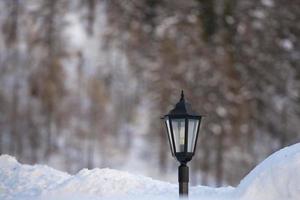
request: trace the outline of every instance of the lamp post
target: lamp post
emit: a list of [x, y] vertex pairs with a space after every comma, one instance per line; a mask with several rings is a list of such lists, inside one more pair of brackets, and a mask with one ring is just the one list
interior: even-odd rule
[[180, 100], [172, 110], [167, 114], [163, 118], [165, 122], [169, 142], [172, 155], [174, 157], [181, 163], [178, 169], [179, 195], [182, 196], [188, 196], [189, 170], [187, 163], [191, 160], [194, 155], [196, 147], [199, 130], [200, 125], [202, 116], [198, 114], [193, 111], [190, 104], [185, 101], [183, 91], [182, 91]]

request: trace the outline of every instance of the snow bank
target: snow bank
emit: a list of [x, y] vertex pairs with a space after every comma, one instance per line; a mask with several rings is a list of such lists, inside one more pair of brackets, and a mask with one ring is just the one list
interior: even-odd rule
[[242, 199], [253, 200], [253, 199], [260, 200], [294, 200], [300, 199], [300, 143], [282, 149], [275, 153], [270, 156], [259, 165], [253, 170], [241, 181], [240, 185], [236, 189], [240, 196], [245, 197]]
[[49, 189], [62, 182], [71, 176], [65, 173], [58, 171], [46, 166], [40, 165], [31, 166], [27, 165], [22, 165], [16, 161], [16, 159], [10, 156], [6, 155], [2, 155], [0, 158], [0, 199], [30, 199], [30, 197], [34, 197], [40, 195], [44, 191]]
[[[120, 199], [141, 199], [145, 200], [164, 199], [178, 199], [178, 186], [173, 184], [155, 180], [146, 177], [133, 175], [128, 173], [110, 169], [96, 169], [90, 170], [84, 169], [73, 176], [53, 169], [46, 166], [38, 165], [31, 166], [18, 163], [13, 157], [3, 154], [0, 158], [0, 199], [6, 200], [15, 199], [71, 199], [75, 200], [88, 199], [107, 199], [111, 200]], [[215, 188], [200, 186], [190, 188], [190, 199], [213, 200], [279, 200], [297, 200], [300, 193], [300, 152], [300, 143], [292, 146], [285, 148], [272, 155], [258, 166], [243, 179], [237, 188], [228, 187], [220, 188]]]

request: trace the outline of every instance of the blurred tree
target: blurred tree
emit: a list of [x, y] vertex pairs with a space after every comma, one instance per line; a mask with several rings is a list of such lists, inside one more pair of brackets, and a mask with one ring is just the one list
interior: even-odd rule
[[177, 167], [172, 164], [164, 129], [158, 118], [169, 110], [177, 100], [181, 89], [185, 90], [186, 95], [196, 109], [206, 114], [196, 154], [191, 169], [195, 175], [192, 179], [193, 185], [201, 182], [206, 185], [236, 184], [251, 168], [270, 153], [281, 147], [299, 141], [300, 97], [299, 43], [300, 25], [299, 4], [294, 0], [283, 1], [279, 0], [223, 0], [219, 1], [205, 0], [174, 1], [170, 0], [87, 0], [63, 0], [0, 1], [1, 16], [0, 53], [0, 152], [13, 154], [25, 162], [45, 162], [66, 168], [72, 173], [83, 167], [128, 167], [133, 159], [148, 166], [160, 166], [158, 170], [147, 170], [161, 177]]

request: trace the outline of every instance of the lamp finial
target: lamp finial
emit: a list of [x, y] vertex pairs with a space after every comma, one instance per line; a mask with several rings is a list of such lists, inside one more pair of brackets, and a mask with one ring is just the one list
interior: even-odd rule
[[182, 89], [181, 91], [181, 99], [179, 100], [184, 100], [184, 93]]

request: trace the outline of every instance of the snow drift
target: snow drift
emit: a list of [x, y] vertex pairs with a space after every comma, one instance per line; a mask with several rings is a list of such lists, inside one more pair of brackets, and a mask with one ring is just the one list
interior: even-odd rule
[[[95, 169], [91, 170], [83, 169], [75, 175], [70, 175], [42, 165], [23, 165], [17, 162], [15, 158], [4, 154], [0, 158], [0, 199], [8, 200], [13, 199], [115, 199], [178, 199], [178, 189], [177, 185], [151, 179], [146, 177], [133, 175], [128, 173], [110, 169]], [[300, 143], [281, 150], [270, 156], [245, 177], [236, 188], [231, 187], [215, 188], [200, 186], [190, 188], [190, 199], [212, 200], [216, 199], [224, 200], [228, 199], [237, 200], [297, 200], [300, 194]]]
[[300, 147], [300, 143], [287, 147], [280, 150], [270, 156], [260, 164], [253, 170], [244, 178], [236, 189], [236, 190], [243, 199], [252, 200], [254, 199], [259, 200], [293, 200], [300, 199]]

